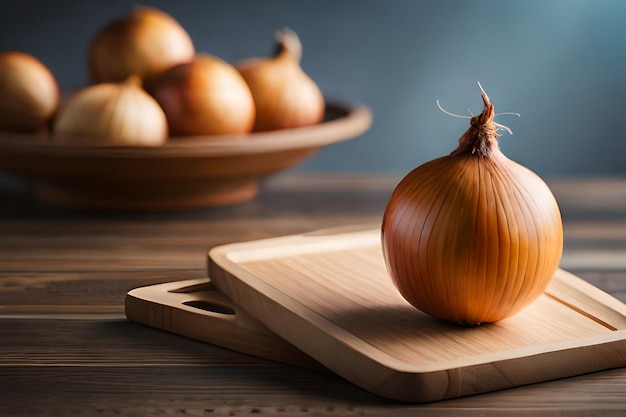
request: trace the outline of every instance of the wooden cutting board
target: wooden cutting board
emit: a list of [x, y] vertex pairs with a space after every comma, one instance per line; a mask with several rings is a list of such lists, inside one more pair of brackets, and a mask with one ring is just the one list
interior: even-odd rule
[[332, 234], [323, 232], [220, 246], [209, 251], [209, 274], [217, 287], [238, 305], [277, 334], [333, 371], [365, 389], [382, 396], [403, 401], [422, 402], [457, 397], [571, 376], [626, 365], [626, 305], [566, 271], [558, 270], [546, 293], [520, 314], [500, 322], [468, 328], [447, 323], [425, 315], [407, 303], [395, 288], [387, 273], [381, 250], [379, 229]]
[[137, 288], [127, 292], [125, 300], [125, 312], [128, 319], [140, 323], [159, 329], [233, 350], [262, 358], [316, 370], [327, 371], [322, 365], [270, 331], [267, 327], [251, 317], [218, 291], [209, 278], [173, 282]]

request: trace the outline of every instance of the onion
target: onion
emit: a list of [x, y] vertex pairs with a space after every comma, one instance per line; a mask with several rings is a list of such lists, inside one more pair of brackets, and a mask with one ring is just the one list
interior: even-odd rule
[[48, 123], [54, 115], [59, 104], [59, 90], [55, 77], [47, 67], [35, 57], [22, 52], [11, 51], [0, 53], [0, 130], [24, 132], [35, 132], [45, 129]]
[[139, 146], [152, 146], [164, 144], [168, 136], [168, 129], [165, 115], [156, 101], [140, 87], [140, 80], [134, 76], [121, 83], [101, 83], [84, 88], [71, 97], [61, 109], [54, 125], [54, 133], [53, 137], [57, 142], [75, 145]]
[[118, 82], [126, 79], [131, 75], [137, 75], [143, 78], [150, 78], [175, 65], [191, 60], [195, 53], [194, 45], [189, 35], [181, 25], [169, 15], [157, 9], [145, 7], [137, 7], [130, 12], [113, 21], [99, 31], [89, 45], [89, 55], [88, 59], [91, 78], [94, 83], [105, 82]]
[[266, 131], [301, 127], [321, 122], [324, 116], [325, 104], [323, 96], [318, 86], [300, 67], [302, 52], [302, 46], [297, 34], [287, 28], [276, 34], [279, 50], [276, 56], [272, 58], [259, 58], [242, 61], [236, 65], [250, 87], [254, 98], [257, 113], [254, 131]]
[[449, 155], [428, 162], [411, 171], [395, 188], [385, 209], [382, 227], [382, 247], [387, 267], [394, 284], [405, 299], [421, 311], [444, 320], [471, 325], [502, 320], [519, 312], [542, 294], [550, 282], [559, 264], [563, 247], [562, 220], [557, 202], [545, 182], [529, 169], [509, 159], [499, 150], [497, 129], [505, 127], [493, 122], [494, 107], [483, 90], [484, 111], [471, 119], [471, 128], [460, 138], [458, 148]]
[[255, 114], [254, 102], [250, 91], [243, 78], [232, 65], [212, 55], [199, 54], [190, 62], [178, 65], [165, 72], [155, 79], [145, 84], [146, 90], [155, 98], [165, 111], [172, 136], [238, 134], [250, 132], [253, 126]]

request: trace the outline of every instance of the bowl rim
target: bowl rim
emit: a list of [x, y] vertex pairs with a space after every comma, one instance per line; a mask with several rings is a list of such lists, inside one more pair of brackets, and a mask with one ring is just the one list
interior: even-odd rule
[[26, 153], [32, 156], [52, 157], [56, 156], [90, 158], [132, 158], [215, 157], [263, 153], [319, 147], [350, 139], [367, 131], [372, 124], [372, 114], [370, 108], [364, 104], [333, 101], [327, 101], [326, 106], [326, 115], [334, 113], [340, 115], [315, 125], [297, 128], [244, 134], [178, 137], [169, 138], [162, 146], [115, 146], [71, 145], [50, 141], [51, 136], [8, 132], [0, 132], [0, 153]]

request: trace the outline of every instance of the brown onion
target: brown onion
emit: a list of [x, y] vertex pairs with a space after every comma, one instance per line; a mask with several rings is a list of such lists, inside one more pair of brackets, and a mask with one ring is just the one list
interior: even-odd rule
[[166, 13], [153, 8], [143, 7], [137, 7], [130, 12], [113, 21], [99, 31], [93, 39], [89, 46], [89, 69], [93, 83], [122, 81], [133, 75], [137, 75], [143, 78], [150, 78], [175, 65], [191, 60], [195, 53], [194, 45], [189, 35], [185, 30], [176, 20]]
[[40, 61], [31, 55], [22, 52], [13, 51], [0, 53], [0, 130], [24, 132], [35, 132], [45, 129], [57, 110], [60, 95], [56, 79], [49, 69]]
[[250, 90], [242, 77], [232, 65], [215, 56], [206, 54], [199, 54], [190, 62], [178, 65], [165, 72], [155, 79], [145, 84], [145, 88], [161, 105], [166, 114], [171, 136], [238, 134], [251, 132], [255, 116], [254, 102]]
[[323, 96], [318, 86], [300, 67], [302, 52], [302, 46], [298, 37], [294, 32], [287, 28], [277, 33], [276, 37], [279, 48], [277, 55], [271, 58], [259, 58], [242, 61], [236, 65], [248, 84], [254, 97], [257, 114], [254, 131], [266, 131], [301, 127], [321, 122], [324, 116], [325, 104]]
[[563, 246], [563, 234], [561, 216], [556, 200], [543, 180], [527, 168], [509, 159], [499, 150], [497, 129], [503, 127], [493, 122], [494, 108], [483, 90], [484, 111], [472, 118], [469, 130], [460, 138], [458, 148], [451, 154], [426, 163], [411, 171], [396, 187], [385, 210], [382, 228], [382, 246], [387, 267], [393, 281], [404, 298], [423, 312], [442, 319], [471, 325], [502, 320], [519, 312], [542, 294], [550, 282], [559, 264]]

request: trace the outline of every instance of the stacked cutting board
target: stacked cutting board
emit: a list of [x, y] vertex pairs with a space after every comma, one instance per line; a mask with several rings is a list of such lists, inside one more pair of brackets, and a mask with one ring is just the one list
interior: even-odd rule
[[126, 314], [130, 320], [241, 352], [306, 368], [334, 372], [362, 388], [385, 397], [403, 401], [424, 402], [457, 397], [582, 374], [626, 365], [626, 305], [565, 270], [558, 270], [546, 292], [529, 307], [514, 317], [496, 323], [472, 327], [461, 327], [425, 315], [406, 302], [397, 291], [387, 273], [380, 245], [380, 229], [323, 231], [216, 247], [209, 252], [209, 278], [176, 282], [134, 289], [126, 296]]

